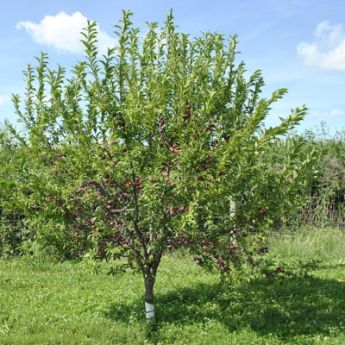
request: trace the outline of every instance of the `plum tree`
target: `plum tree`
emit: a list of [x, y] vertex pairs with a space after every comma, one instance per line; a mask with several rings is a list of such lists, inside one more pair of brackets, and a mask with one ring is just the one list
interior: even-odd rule
[[116, 25], [117, 45], [101, 57], [97, 50], [97, 23], [90, 22], [82, 34], [86, 57], [75, 65], [68, 76], [64, 68], [50, 69], [46, 54], [42, 53], [35, 68], [29, 65], [25, 73], [27, 84], [24, 102], [18, 94], [13, 96], [15, 108], [25, 128], [23, 133], [12, 131], [25, 148], [30, 164], [26, 198], [31, 221], [40, 230], [37, 236], [47, 245], [52, 244], [71, 253], [81, 253], [91, 243], [97, 243], [97, 255], [125, 256], [138, 267], [144, 276], [146, 310], [148, 320], [154, 316], [154, 285], [162, 255], [168, 250], [185, 246], [196, 255], [199, 264], [214, 265], [224, 271], [249, 257], [262, 230], [281, 216], [295, 187], [301, 188], [305, 183], [304, 168], [311, 162], [310, 157], [303, 161], [298, 158], [298, 148], [292, 147], [283, 161], [272, 163], [266, 159], [272, 145], [302, 120], [306, 112], [306, 107], [297, 108], [276, 127], [265, 128], [263, 124], [272, 103], [278, 100], [287, 92], [281, 88], [266, 99], [261, 96], [264, 83], [260, 70], [247, 77], [244, 62], [236, 63], [237, 36], [226, 38], [222, 34], [208, 32], [196, 38], [178, 32], [171, 12], [162, 26], [151, 22], [144, 37], [131, 21], [132, 13], [124, 11], [121, 23]]

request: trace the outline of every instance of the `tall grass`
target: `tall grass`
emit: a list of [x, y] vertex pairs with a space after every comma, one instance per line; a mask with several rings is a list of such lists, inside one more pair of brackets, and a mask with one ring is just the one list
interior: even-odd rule
[[345, 231], [337, 228], [315, 228], [305, 227], [297, 231], [295, 230], [288, 230], [281, 232], [273, 233], [269, 241], [269, 246], [271, 249], [270, 256], [275, 257], [293, 258], [303, 260], [317, 260], [330, 262], [345, 260]]

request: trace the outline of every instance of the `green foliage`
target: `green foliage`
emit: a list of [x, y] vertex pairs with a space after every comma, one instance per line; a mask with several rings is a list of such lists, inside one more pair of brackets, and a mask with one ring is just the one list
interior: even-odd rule
[[9, 132], [1, 128], [0, 137], [0, 159], [1, 163], [0, 176], [0, 256], [6, 256], [17, 255], [23, 252], [23, 246], [24, 242], [30, 239], [32, 235], [25, 225], [24, 214], [24, 205], [17, 200], [17, 195], [24, 196], [26, 190], [22, 187], [27, 181], [25, 171], [25, 159], [22, 154], [22, 150], [17, 142], [12, 140]]
[[296, 189], [295, 192], [304, 197], [300, 199], [302, 202], [296, 207], [294, 213], [292, 208], [288, 209], [288, 224], [297, 227], [307, 225], [311, 226], [326, 227], [331, 226], [344, 228], [345, 222], [345, 211], [344, 207], [345, 195], [345, 142], [344, 131], [340, 131], [331, 136], [327, 132], [322, 126], [320, 131], [307, 131], [299, 135], [295, 134], [288, 137], [287, 141], [279, 143], [273, 150], [274, 160], [279, 161], [280, 157], [284, 157], [286, 153], [286, 148], [284, 144], [293, 141], [300, 147], [299, 152], [299, 159], [307, 156], [311, 154], [313, 158], [313, 168], [305, 170], [308, 187], [300, 190]]
[[327, 137], [327, 133], [323, 133], [319, 138], [316, 133], [307, 133], [309, 145], [315, 147], [315, 151], [317, 152], [315, 165], [316, 173], [310, 193], [309, 201], [304, 214], [305, 221], [312, 225], [316, 225], [325, 227], [332, 226], [344, 227], [345, 223], [345, 153], [345, 141], [344, 132], [339, 132], [332, 137]]

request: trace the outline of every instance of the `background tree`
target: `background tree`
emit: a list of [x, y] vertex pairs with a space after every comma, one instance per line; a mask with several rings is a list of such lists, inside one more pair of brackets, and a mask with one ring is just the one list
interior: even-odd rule
[[[17, 195], [22, 196], [25, 192], [25, 188], [21, 188], [26, 184], [25, 173], [25, 158], [21, 144], [13, 140], [11, 133], [4, 127], [0, 129], [0, 159], [1, 163], [0, 174], [0, 256], [11, 256], [20, 254], [24, 248], [22, 246], [25, 241], [31, 238], [31, 234], [26, 230], [24, 218], [24, 205], [17, 202]], [[20, 200], [24, 200], [21, 196]]]
[[307, 198], [308, 202], [299, 218], [300, 223], [315, 226], [325, 227], [329, 226], [338, 227], [344, 227], [345, 223], [345, 211], [344, 207], [345, 195], [345, 166], [344, 131], [339, 131], [332, 136], [327, 133], [326, 129], [321, 127], [321, 131], [319, 133], [308, 131], [299, 139], [305, 141], [304, 147], [307, 149], [312, 147], [315, 152], [315, 160], [314, 165], [315, 171]]
[[138, 29], [133, 26], [130, 12], [124, 12], [122, 21], [115, 27], [119, 43], [101, 58], [97, 52], [97, 23], [91, 22], [82, 34], [86, 58], [75, 65], [68, 76], [64, 68], [50, 69], [45, 53], [38, 58], [36, 67], [29, 66], [25, 72], [27, 87], [24, 101], [17, 94], [13, 98], [16, 110], [26, 129], [22, 134], [12, 131], [25, 148], [30, 164], [25, 200], [29, 225], [36, 230], [40, 245], [69, 257], [81, 255], [96, 243], [96, 256], [126, 256], [129, 262], [134, 262], [144, 276], [147, 319], [153, 317], [153, 289], [162, 255], [168, 250], [184, 246], [198, 255], [199, 264], [215, 265], [225, 272], [252, 255], [264, 229], [282, 215], [296, 188], [305, 188], [306, 172], [311, 160], [308, 156], [302, 161], [297, 146], [289, 147], [287, 155], [270, 167], [268, 157], [273, 145], [302, 119], [306, 112], [306, 107], [296, 109], [276, 127], [264, 128], [263, 124], [272, 104], [285, 94], [286, 89], [279, 89], [268, 99], [260, 97], [264, 81], [259, 70], [247, 76], [244, 62], [235, 64], [237, 37], [225, 38], [222, 34], [208, 32], [195, 39], [177, 31], [170, 12], [162, 28], [156, 23], [148, 24], [148, 30], [143, 39]]

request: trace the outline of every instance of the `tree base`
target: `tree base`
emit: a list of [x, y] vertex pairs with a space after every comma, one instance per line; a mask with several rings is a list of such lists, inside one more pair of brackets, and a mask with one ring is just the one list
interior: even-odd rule
[[146, 321], [149, 322], [153, 321], [155, 316], [154, 304], [149, 303], [145, 302], [145, 307]]

